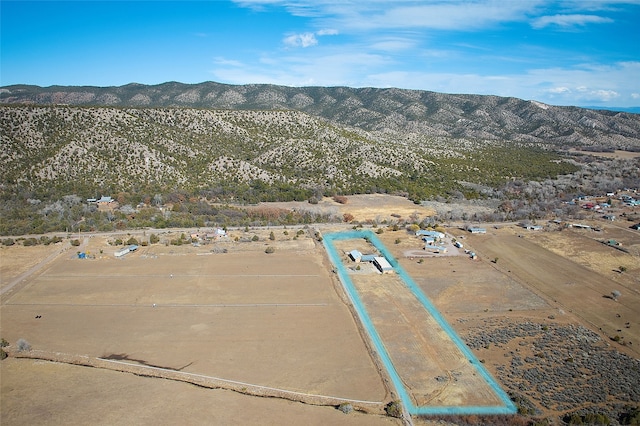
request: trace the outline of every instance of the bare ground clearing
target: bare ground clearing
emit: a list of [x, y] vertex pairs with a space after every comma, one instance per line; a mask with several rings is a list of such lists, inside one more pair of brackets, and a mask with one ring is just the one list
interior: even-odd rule
[[[240, 355], [239, 363], [251, 358], [239, 347], [245, 347], [252, 357], [259, 351], [252, 348], [260, 341], [268, 348], [267, 340], [280, 338], [280, 334], [294, 333], [286, 343], [295, 342], [290, 352], [295, 351], [307, 341], [320, 340], [319, 348], [338, 348], [344, 356], [361, 357], [364, 352], [368, 365], [372, 361], [366, 354], [350, 314], [339, 309], [328, 312], [332, 307], [300, 307], [278, 311], [275, 306], [247, 307], [238, 310], [264, 313], [252, 317], [256, 321], [245, 321], [248, 315], [233, 314], [230, 307], [165, 306], [160, 309], [172, 317], [187, 316], [176, 323], [164, 319], [153, 326], [159, 315], [151, 316], [152, 308], [129, 304], [156, 303], [152, 299], [166, 301], [178, 300], [185, 305], [202, 300], [241, 304], [241, 299], [224, 290], [233, 285], [242, 289], [252, 304], [274, 301], [270, 294], [288, 294], [296, 287], [271, 281], [259, 282], [272, 290], [254, 295], [256, 276], [275, 258], [263, 252], [267, 245], [274, 246], [279, 257], [277, 263], [295, 269], [302, 265], [302, 275], [315, 268], [328, 274], [329, 266], [322, 261], [323, 253], [309, 238], [292, 239], [300, 226], [288, 228], [289, 235], [285, 237], [283, 228], [239, 230], [232, 232], [228, 243], [197, 247], [156, 245], [145, 248], [121, 261], [113, 258], [115, 248], [105, 243], [116, 236], [97, 236], [90, 239], [86, 249], [97, 255], [95, 260], [79, 261], [72, 251], [15, 288], [2, 299], [11, 303], [27, 296], [33, 297], [38, 305], [9, 305], [0, 307], [2, 335], [13, 344], [18, 337], [25, 337], [37, 349], [40, 340], [64, 347], [88, 348], [87, 352], [102, 355], [122, 348], [132, 353], [118, 352], [146, 362], [156, 362], [179, 369], [196, 358], [188, 354], [192, 347], [199, 358], [184, 371], [205, 366], [215, 372], [216, 365], [207, 359], [218, 360], [226, 367], [231, 365], [233, 360], [224, 360], [224, 354]], [[508, 390], [518, 392], [523, 383], [529, 388], [527, 395], [543, 415], [555, 415], [589, 405], [576, 398], [574, 402], [555, 400], [545, 402], [544, 395], [555, 395], [543, 386], [556, 386], [554, 373], [566, 365], [566, 359], [538, 358], [542, 338], [532, 337], [530, 329], [547, 339], [552, 338], [555, 345], [553, 351], [576, 350], [570, 356], [588, 353], [594, 359], [596, 353], [618, 354], [623, 352], [638, 359], [638, 300], [628, 295], [637, 294], [640, 274], [638, 255], [639, 236], [617, 223], [595, 221], [602, 232], [570, 230], [536, 233], [509, 226], [496, 230], [490, 227], [488, 235], [472, 236], [459, 229], [450, 228], [451, 235], [464, 237], [462, 243], [480, 253], [480, 259], [474, 262], [466, 256], [434, 255], [422, 259], [406, 257], [404, 253], [414, 251], [423, 252], [422, 245], [414, 235], [402, 230], [393, 232], [386, 228], [380, 237], [447, 320], [463, 338], [472, 341], [480, 334], [511, 338], [504, 343], [492, 343], [472, 349], [489, 370]], [[96, 371], [74, 366], [80, 373], [68, 373], [28, 376], [28, 372], [34, 367], [33, 361], [11, 360], [14, 364], [6, 364], [7, 360], [2, 363], [2, 420], [23, 418], [29, 420], [29, 415], [40, 408], [56, 423], [55, 418], [73, 407], [81, 414], [78, 394], [73, 393], [74, 405], [48, 404], [58, 387], [71, 388], [75, 384], [86, 398], [89, 406], [101, 398], [93, 386], [96, 382], [89, 378]], [[109, 314], [100, 314], [102, 319], [90, 320], [86, 328], [79, 324], [71, 324], [71, 330], [80, 331], [80, 336], [64, 336], [48, 335], [34, 317], [45, 309], [54, 314], [65, 305], [57, 305], [64, 297], [51, 290], [52, 285], [63, 291], [65, 281], [69, 280], [69, 291], [82, 290], [81, 274], [86, 274], [89, 285], [100, 279], [104, 287], [120, 286], [121, 299], [98, 289], [102, 296], [122, 305]], [[248, 418], [247, 423], [281, 423], [279, 419], [296, 419], [298, 407], [305, 414], [311, 416], [305, 423], [320, 419], [330, 419], [321, 423], [333, 423], [334, 409], [313, 407], [308, 411], [301, 404], [268, 399], [262, 399], [221, 391], [194, 389], [208, 396], [191, 396], [196, 403], [191, 407], [185, 398], [183, 415], [205, 400], [220, 409], [211, 411], [212, 418], [226, 419], [225, 403], [231, 404], [232, 410], [248, 410], [238, 419]], [[162, 416], [155, 417], [155, 412], [164, 413], [153, 395], [157, 395], [160, 401], [172, 401], [174, 397], [148, 387], [147, 383], [162, 383], [162, 380], [131, 377], [132, 384], [104, 388], [119, 390], [107, 394], [103, 402], [124, 417], [133, 415], [131, 407], [135, 406], [149, 423], [162, 423]], [[186, 259], [198, 270], [207, 258], [218, 267], [226, 267], [227, 254], [243, 257], [250, 273], [242, 273], [242, 261], [231, 263], [230, 267], [238, 268], [236, 279], [220, 277], [214, 281], [206, 278], [214, 274], [210, 271], [179, 273], [174, 269]], [[18, 275], [28, 269], [33, 257], [46, 255], [33, 250], [39, 247], [26, 247], [20, 256], [13, 258], [11, 253], [15, 246], [2, 250], [2, 284], [6, 282], [6, 274]], [[603, 385], [611, 375], [609, 358], [596, 366], [580, 363], [581, 356], [575, 359], [575, 365], [581, 368], [579, 380], [572, 380], [584, 390], [607, 387], [589, 385], [589, 379]], [[74, 322], [81, 322], [101, 311], [106, 312], [116, 308], [81, 306], [95, 301], [96, 296], [87, 291], [81, 292], [74, 299], [75, 307], [65, 314], [66, 322], [56, 319], [62, 326]], [[417, 206], [395, 205], [395, 198], [371, 198], [365, 207], [375, 213], [371, 218], [396, 218], [400, 207], [405, 206], [407, 218]], [[326, 303], [338, 294], [328, 297], [323, 290], [303, 280], [301, 285], [310, 296], [286, 299], [295, 303]], [[144, 284], [128, 288], [116, 283], [120, 280], [105, 278], [100, 271], [113, 271], [112, 264], [123, 268], [121, 280], [140, 281]], [[580, 329], [581, 324], [601, 334], [601, 341], [577, 349], [567, 343], [574, 343], [578, 337], [590, 342], [593, 338]], [[538, 387], [518, 380], [526, 367], [539, 370], [543, 374]], [[609, 238], [619, 240], [631, 253], [627, 254], [597, 242]], [[265, 327], [261, 322], [271, 323], [272, 318], [294, 322], [300, 320], [301, 327], [276, 324], [274, 328]], [[135, 263], [154, 266], [141, 277], [126, 266]], [[609, 340], [611, 330], [632, 342], [632, 346], [624, 346]], [[15, 310], [23, 319], [9, 325], [5, 308]], [[327, 388], [332, 388], [331, 377], [324, 377], [314, 372], [313, 376]], [[605, 297], [612, 291], [613, 286], [623, 294], [617, 303]], [[176, 232], [158, 231], [163, 242], [189, 229]], [[328, 232], [344, 229], [345, 225], [321, 225], [318, 229]], [[345, 341], [360, 342], [353, 353], [341, 347]], [[592, 314], [605, 321], [606, 334], [598, 329], [602, 327], [589, 318]], [[14, 374], [11, 388], [6, 388], [7, 378], [16, 371], [25, 377], [24, 383]], [[323, 365], [335, 362], [338, 356], [320, 354]], [[234, 243], [233, 239], [248, 240], [256, 233], [261, 237], [259, 242]], [[363, 416], [365, 423], [389, 421], [378, 417]], [[293, 360], [292, 384], [301, 375]], [[558, 389], [568, 395], [581, 390], [568, 390], [569, 384], [565, 383]], [[266, 352], [271, 357], [286, 353], [274, 347]], [[323, 329], [335, 323], [333, 331], [338, 330], [338, 339]], [[300, 336], [302, 327], [313, 327], [308, 338]], [[341, 424], [355, 420], [338, 412]], [[343, 319], [326, 319], [318, 310], [328, 311], [326, 316], [337, 315]], [[384, 397], [384, 391], [379, 383], [370, 387]], [[611, 396], [607, 404], [622, 403], [618, 396]], [[214, 247], [228, 249], [228, 254], [213, 253]], [[589, 310], [581, 301], [586, 287]], [[273, 368], [284, 368], [282, 363], [267, 360]], [[531, 360], [518, 367], [514, 362], [527, 357]], [[347, 211], [352, 200], [345, 205], [329, 206]], [[586, 281], [578, 281], [572, 272], [588, 277]], [[324, 276], [322, 286], [328, 288], [331, 277]], [[10, 391], [21, 397], [20, 402], [7, 396]], [[16, 370], [16, 362], [27, 363], [23, 370]], [[171, 285], [179, 281], [184, 291], [178, 291]], [[276, 234], [276, 242], [267, 239], [271, 230]], [[39, 382], [43, 392], [30, 391]], [[583, 401], [597, 401], [590, 395], [583, 395]], [[255, 332], [241, 330], [239, 325], [247, 325]], [[131, 401], [121, 411], [117, 411], [123, 401]], [[60, 264], [74, 265], [71, 269], [55, 267]], [[629, 309], [629, 313], [611, 309], [621, 307]], [[618, 271], [620, 265], [629, 269], [624, 274]], [[376, 368], [359, 364], [362, 371]], [[232, 396], [210, 398], [212, 393]], [[198, 344], [210, 348], [209, 352], [197, 348]], [[542, 333], [547, 327], [554, 332], [549, 335]], [[108, 338], [95, 337], [96, 333], [105, 333]], [[311, 378], [298, 387], [310, 386]], [[590, 403], [602, 408], [603, 401]], [[181, 277], [165, 278], [173, 272]], [[632, 379], [640, 386], [640, 381], [636, 374]], [[39, 321], [51, 318], [47, 312]], [[254, 337], [266, 332], [264, 339]], [[124, 315], [116, 315], [117, 309], [121, 309]], [[352, 389], [358, 385], [349, 379]], [[86, 382], [92, 384], [85, 388], [80, 385]], [[317, 312], [307, 321], [307, 314]], [[162, 276], [162, 280], [153, 280], [156, 275]], [[498, 263], [490, 262], [498, 256]], [[373, 377], [363, 373], [359, 377]], [[58, 274], [49, 276], [49, 270]], [[281, 416], [280, 409], [288, 411]], [[113, 373], [119, 378], [123, 373]], [[233, 330], [240, 330], [236, 337]]]
[[457, 347], [449, 335], [431, 315], [397, 274], [380, 274], [366, 262], [359, 268], [345, 255], [355, 247], [365, 253], [375, 252], [375, 248], [362, 239], [333, 241], [338, 252], [346, 253], [343, 257], [346, 266], [351, 272], [351, 279], [380, 338], [413, 404], [418, 407], [499, 407], [505, 405], [488, 382], [482, 377], [466, 355]]
[[52, 425], [66, 424], [85, 425], [148, 424], [162, 425], [167, 424], [224, 424], [267, 425], [298, 424], [321, 425], [332, 424], [357, 425], [386, 425], [399, 424], [395, 419], [356, 412], [346, 415], [332, 407], [313, 406], [275, 398], [257, 398], [222, 389], [205, 389], [185, 383], [138, 376], [112, 371], [36, 360], [8, 358], [0, 364], [2, 378], [0, 408], [2, 424], [29, 424]]
[[[367, 350], [349, 310], [333, 286], [329, 268], [324, 265], [323, 255], [308, 238], [264, 242], [270, 231], [261, 230], [261, 241], [248, 243], [222, 242], [228, 253], [212, 253], [213, 245], [197, 247], [153, 245], [116, 260], [104, 237], [93, 237], [86, 248], [97, 254], [96, 259], [78, 259], [75, 254], [62, 257], [7, 295], [2, 303], [2, 337], [13, 343], [20, 338], [26, 338], [35, 349], [97, 357], [115, 357], [134, 362], [287, 390], [367, 401], [384, 401], [388, 396], [381, 377]], [[6, 386], [3, 379], [3, 421], [21, 421], [29, 416], [15, 399], [5, 397]], [[31, 406], [47, 406], [45, 391], [31, 397]], [[20, 361], [12, 361], [2, 367], [10, 377]], [[279, 415], [262, 414], [266, 423], [277, 423]], [[279, 247], [274, 254], [264, 254], [265, 243]], [[65, 369], [71, 382], [77, 380], [78, 373]], [[87, 394], [87, 399], [96, 399], [96, 392]], [[219, 416], [227, 409], [221, 406]]]
[[[640, 357], [640, 293], [636, 284], [629, 282], [617, 282], [600, 273], [571, 260], [571, 252], [565, 257], [560, 256], [529, 239], [529, 234], [520, 236], [509, 234], [501, 235], [497, 232], [481, 236], [470, 236], [468, 242], [486, 259], [499, 259], [493, 265], [508, 275], [512, 275], [519, 281], [524, 283], [553, 306], [576, 315], [590, 328], [608, 338], [618, 335], [626, 345], [619, 349], [635, 357]], [[600, 253], [601, 257], [609, 256], [615, 258], [620, 254], [611, 252], [615, 250], [593, 241], [580, 241], [581, 248], [592, 256]], [[610, 297], [612, 291], [618, 289], [624, 294], [616, 301]], [[576, 242], [581, 238], [572, 238]]]
[[[512, 393], [528, 398], [532, 408], [544, 416], [556, 416], [582, 408], [615, 414], [620, 407], [630, 402], [640, 404], [640, 395], [634, 390], [640, 387], [638, 344], [640, 305], [636, 273], [612, 271], [612, 265], [628, 265], [629, 271], [636, 271], [639, 265], [637, 255], [624, 253], [602, 244], [592, 237], [596, 233], [601, 239], [616, 234], [628, 247], [637, 244], [633, 233], [609, 234], [607, 229], [586, 235], [579, 231], [530, 232], [514, 226], [506, 226], [499, 229], [490, 228], [487, 235], [471, 235], [459, 230], [450, 229], [450, 233], [479, 254], [479, 260], [472, 260], [467, 256], [434, 255], [426, 258], [405, 257], [411, 246], [418, 248], [423, 244], [406, 231], [384, 232], [380, 237], [426, 294], [462, 337], [467, 340], [479, 358], [496, 378]], [[617, 302], [607, 297], [613, 288], [619, 289], [627, 298], [624, 304], [622, 295]], [[620, 344], [610, 340], [617, 335], [621, 338]], [[615, 373], [618, 368], [628, 373], [622, 375]], [[532, 376], [532, 372], [539, 372], [540, 376]]]
[[311, 204], [304, 202], [260, 203], [261, 206], [271, 206], [291, 209], [306, 210], [333, 215], [337, 217], [343, 217], [344, 214], [349, 214], [353, 216], [353, 220], [362, 222], [375, 221], [381, 222], [384, 220], [390, 221], [401, 219], [408, 220], [412, 217], [423, 218], [433, 215], [434, 209], [418, 205], [403, 197], [381, 194], [362, 194], [347, 197], [348, 201], [345, 205], [336, 202], [331, 198], [325, 197], [316, 204]]

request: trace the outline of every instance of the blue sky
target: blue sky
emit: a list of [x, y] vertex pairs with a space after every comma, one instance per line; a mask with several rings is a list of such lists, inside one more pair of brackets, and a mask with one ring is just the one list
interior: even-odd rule
[[519, 97], [557, 105], [640, 107], [640, 0], [621, 1], [595, 0], [498, 0], [440, 1], [395, 0], [246, 0], [224, 1], [9, 1], [1, 0], [0, 84], [73, 85], [111, 86], [130, 83], [157, 84], [168, 81], [191, 83], [210, 81], [234, 84], [265, 83], [293, 86], [394, 87], [450, 93], [469, 93]]

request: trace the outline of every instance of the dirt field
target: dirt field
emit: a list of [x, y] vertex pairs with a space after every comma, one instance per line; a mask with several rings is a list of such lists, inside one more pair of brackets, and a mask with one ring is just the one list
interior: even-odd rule
[[619, 150], [615, 150], [615, 152], [600, 152], [580, 151], [573, 149], [569, 150], [573, 152], [578, 152], [581, 154], [607, 158], [616, 158], [627, 159], [639, 157], [640, 153], [636, 152], [623, 151]]
[[[430, 314], [406, 285], [398, 274], [381, 274], [369, 263], [356, 264], [352, 261], [346, 260], [344, 265], [350, 273], [350, 277], [384, 346], [414, 405], [418, 407], [432, 407], [485, 406], [500, 407], [505, 405], [498, 396], [470, 362], [466, 355], [460, 351], [447, 333]], [[362, 239], [351, 239], [333, 242], [338, 252], [347, 253], [355, 248], [364, 253], [375, 253], [375, 248]]]
[[294, 424], [322, 425], [333, 424], [360, 425], [391, 425], [399, 423], [392, 418], [354, 412], [347, 415], [331, 407], [319, 407], [275, 398], [259, 398], [221, 389], [204, 389], [185, 383], [143, 377], [106, 370], [33, 360], [8, 358], [0, 364], [2, 378], [1, 421], [3, 425], [20, 424], [58, 425], [63, 424], [86, 425], [141, 424], [170, 425], [181, 424], [192, 425], [216, 424], [271, 425]]
[[[630, 396], [623, 390], [640, 388], [639, 359], [640, 304], [639, 291], [640, 264], [637, 255], [624, 253], [600, 243], [598, 239], [615, 235], [633, 253], [640, 239], [623, 229], [584, 232], [575, 230], [540, 232], [527, 231], [515, 226], [506, 226], [499, 229], [489, 228], [487, 235], [471, 235], [461, 230], [449, 229], [450, 233], [479, 255], [477, 260], [450, 252], [443, 254], [426, 254], [419, 257], [421, 242], [407, 231], [385, 232], [380, 237], [447, 320], [467, 342], [485, 341], [480, 346], [471, 344], [476, 355], [508, 391], [520, 394], [525, 389], [532, 406], [540, 415], [557, 416], [601, 401], [596, 410], [608, 412], [601, 395], [587, 393], [583, 389], [602, 389], [610, 394], [610, 404], [624, 404]], [[580, 380], [564, 378], [575, 374], [566, 363], [575, 353], [592, 354], [592, 360], [599, 359], [597, 365], [583, 360], [575, 366], [581, 370]], [[519, 380], [532, 371], [541, 371], [543, 376], [535, 380]], [[619, 353], [628, 354], [624, 365], [613, 367]], [[608, 297], [613, 289], [619, 289], [623, 294], [617, 302]], [[611, 372], [618, 368], [628, 372], [620, 384], [616, 381], [620, 375]], [[626, 265], [628, 270], [621, 274], [613, 265]], [[597, 333], [595, 338], [578, 327], [582, 326]], [[562, 395], [542, 389], [566, 389]], [[630, 400], [640, 403], [637, 392]], [[520, 360], [527, 360], [521, 368], [517, 366]], [[559, 355], [542, 357], [545, 352]], [[573, 342], [591, 342], [577, 346]], [[620, 338], [619, 343], [611, 340], [616, 336]], [[545, 334], [547, 329], [554, 330], [550, 335]]]
[[[78, 259], [74, 252], [60, 257], [42, 271], [6, 294], [2, 301], [2, 337], [12, 343], [24, 337], [34, 349], [127, 360], [131, 362], [292, 391], [367, 401], [384, 401], [388, 396], [381, 377], [368, 352], [349, 310], [333, 287], [329, 268], [324, 265], [322, 253], [309, 238], [268, 241], [262, 234], [263, 241], [247, 243], [221, 243], [228, 253], [212, 253], [212, 245], [198, 247], [153, 245], [116, 260], [111, 253], [116, 250], [106, 244], [107, 238], [93, 237], [85, 248], [96, 255], [96, 259]], [[3, 380], [2, 422], [22, 422], [31, 415], [15, 405], [19, 402], [6, 393], [21, 384]], [[74, 382], [83, 372], [71, 367], [42, 366], [29, 362], [41, 369], [60, 370], [69, 374], [68, 380]], [[13, 360], [3, 365], [3, 378], [12, 376], [27, 361]], [[31, 404], [46, 404], [44, 391], [33, 396]], [[266, 243], [278, 247], [274, 254], [264, 253]], [[100, 376], [107, 373], [87, 371], [88, 376]], [[278, 423], [279, 414], [267, 422]], [[334, 409], [329, 407], [327, 416], [331, 417]], [[243, 400], [240, 395], [230, 399]], [[218, 390], [216, 395], [228, 395]]]
[[[483, 236], [471, 236], [468, 241], [486, 259], [498, 259], [494, 266], [508, 275], [514, 275], [517, 281], [525, 283], [531, 289], [560, 310], [573, 313], [590, 328], [608, 338], [619, 335], [627, 345], [621, 349], [635, 357], [640, 357], [640, 295], [638, 278], [639, 266], [636, 258], [592, 240], [583, 238], [581, 234], [575, 235], [573, 231], [565, 231], [565, 242], [552, 243], [560, 238], [558, 234], [545, 235], [527, 234], [510, 235], [504, 230], [500, 236], [498, 232]], [[565, 250], [565, 258], [544, 247], [571, 246], [566, 239], [581, 249]], [[616, 264], [629, 263], [629, 270], [623, 274], [614, 271]], [[613, 290], [619, 290], [623, 295], [616, 301], [609, 297]], [[592, 269], [585, 265], [598, 265]], [[525, 259], [536, 259], [529, 262]]]
[[[294, 229], [273, 228], [231, 232], [228, 241], [196, 247], [164, 245], [177, 234], [161, 233], [161, 242], [116, 260], [108, 242], [128, 234], [88, 237], [80, 249], [95, 255], [96, 259], [78, 260], [75, 247], [63, 252], [63, 246], [1, 247], [0, 284], [17, 283], [2, 296], [0, 332], [13, 345], [19, 337], [30, 341], [32, 348], [101, 357], [117, 356], [141, 365], [151, 365], [289, 390], [371, 401], [387, 401], [388, 392], [348, 308], [322, 248], [311, 239], [312, 229], [296, 240]], [[535, 232], [511, 226], [489, 227], [487, 235], [471, 235], [459, 229], [447, 230], [480, 256], [473, 261], [461, 251], [426, 255], [419, 240], [411, 232], [386, 230], [378, 236], [461, 337], [473, 343], [482, 333], [492, 335], [493, 343], [473, 347], [473, 351], [507, 391], [518, 390], [521, 370], [513, 370], [519, 356], [551, 378], [557, 369], [551, 358], [537, 358], [541, 330], [556, 330], [558, 346], [568, 331], [590, 343], [594, 338], [579, 327], [592, 329], [602, 340], [575, 353], [623, 353], [634, 359], [640, 358], [640, 235], [617, 224], [601, 221], [600, 232], [570, 229]], [[192, 415], [194, 425], [218, 418], [222, 424], [231, 418], [245, 424], [275, 424], [298, 419], [311, 424], [399, 424], [384, 417], [360, 414], [346, 416], [333, 408], [314, 407], [284, 400], [258, 398], [228, 391], [202, 389], [186, 384], [90, 368], [19, 359], [2, 360], [2, 423], [58, 424], [83, 418], [88, 423], [113, 423], [109, 413], [141, 423], [157, 423]], [[382, 196], [360, 196], [343, 205], [325, 199], [326, 208], [353, 214], [359, 220], [429, 215], [406, 200]], [[592, 403], [588, 395], [577, 401], [544, 401], [554, 392], [530, 385], [526, 393], [541, 416], [561, 414]], [[582, 369], [577, 384], [586, 389], [596, 388], [588, 380], [602, 381], [609, 368], [600, 366], [597, 372], [575, 360]], [[383, 302], [377, 325], [393, 329]], [[629, 254], [600, 243], [615, 238]], [[351, 227], [346, 225], [320, 226], [323, 233]], [[392, 303], [395, 291], [373, 295]], [[617, 302], [608, 297], [614, 289], [622, 293]], [[637, 370], [629, 379], [640, 388]], [[404, 326], [416, 324], [423, 319], [408, 318]], [[420, 398], [427, 400], [434, 395], [423, 389]], [[495, 337], [511, 331], [504, 343]], [[275, 248], [273, 255], [263, 252], [268, 245]], [[202, 412], [192, 413], [194, 407], [207, 405]], [[169, 402], [177, 404], [175, 412], [169, 413]], [[611, 403], [622, 399], [612, 393]], [[255, 233], [261, 241], [249, 242]], [[276, 242], [267, 238], [274, 230]]]
[[380, 194], [362, 194], [347, 197], [349, 201], [345, 204], [336, 203], [332, 198], [324, 197], [318, 204], [314, 205], [307, 202], [298, 202], [264, 203], [266, 205], [279, 207], [289, 209], [309, 210], [333, 215], [337, 217], [342, 217], [346, 214], [353, 215], [353, 221], [357, 221], [365, 223], [375, 221], [381, 222], [385, 220], [389, 221], [401, 219], [406, 220], [413, 218], [420, 220], [426, 217], [433, 215], [435, 209], [418, 205], [403, 197]]

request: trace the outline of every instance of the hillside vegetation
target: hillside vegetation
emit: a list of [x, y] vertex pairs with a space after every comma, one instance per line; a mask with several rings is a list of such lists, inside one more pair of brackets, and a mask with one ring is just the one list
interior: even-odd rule
[[[148, 214], [149, 218], [136, 226], [179, 226], [200, 223], [189, 219], [203, 213], [202, 223], [246, 223], [256, 219], [235, 209], [220, 217], [197, 200], [240, 205], [267, 201], [316, 200], [323, 196], [365, 193], [387, 193], [405, 196], [417, 203], [433, 199], [514, 198], [548, 200], [551, 194], [585, 191], [585, 174], [574, 177], [587, 164], [567, 150], [573, 148], [596, 150], [640, 150], [640, 115], [544, 105], [536, 102], [491, 96], [451, 95], [398, 89], [298, 88], [264, 85], [230, 86], [211, 82], [194, 85], [173, 83], [151, 86], [133, 84], [120, 87], [65, 87], [9, 86], [0, 88], [0, 195], [3, 220], [2, 235], [82, 227], [110, 229], [118, 221], [111, 217], [96, 217], [96, 225], [86, 225], [85, 219], [95, 212], [77, 207], [78, 200], [111, 195], [126, 207], [121, 218], [125, 226], [133, 224], [132, 206], [174, 204], [174, 216]], [[618, 172], [604, 176], [589, 173], [601, 188], [636, 182], [637, 160], [617, 165]], [[285, 217], [284, 222], [317, 220], [311, 217]], [[525, 188], [526, 182], [544, 182], [537, 187]]]
[[456, 190], [474, 194], [459, 183], [465, 181], [491, 186], [512, 178], [532, 180], [574, 171], [575, 167], [563, 161], [554, 153], [529, 144], [508, 144], [492, 141], [461, 140], [444, 148], [439, 141], [424, 140], [421, 144], [399, 143], [381, 139], [364, 130], [344, 127], [297, 111], [248, 111], [165, 108], [133, 108], [46, 106], [1, 106], [0, 111], [3, 150], [1, 154], [4, 186], [30, 191], [40, 196], [74, 194], [92, 196], [121, 192], [162, 192], [181, 190], [191, 194], [207, 191], [219, 199], [242, 202], [304, 200], [315, 192], [347, 194], [373, 192], [401, 193], [417, 201]]

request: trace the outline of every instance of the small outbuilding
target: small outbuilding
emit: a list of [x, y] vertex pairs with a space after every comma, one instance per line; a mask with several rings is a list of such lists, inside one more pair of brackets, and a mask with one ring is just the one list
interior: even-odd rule
[[424, 249], [430, 252], [435, 253], [445, 253], [447, 252], [447, 248], [445, 246], [431, 245], [425, 245]]
[[349, 256], [351, 259], [353, 261], [357, 263], [361, 262], [363, 254], [357, 250], [353, 250], [349, 252]]
[[379, 256], [378, 256], [374, 258], [373, 262], [376, 267], [380, 272], [384, 274], [393, 273], [393, 268], [386, 258]]
[[130, 245], [116, 251], [114, 254], [115, 257], [120, 257], [124, 256], [129, 253], [137, 250], [139, 246], [137, 245]]
[[485, 228], [475, 227], [472, 227], [468, 228], [468, 231], [473, 234], [486, 234], [486, 230]]

